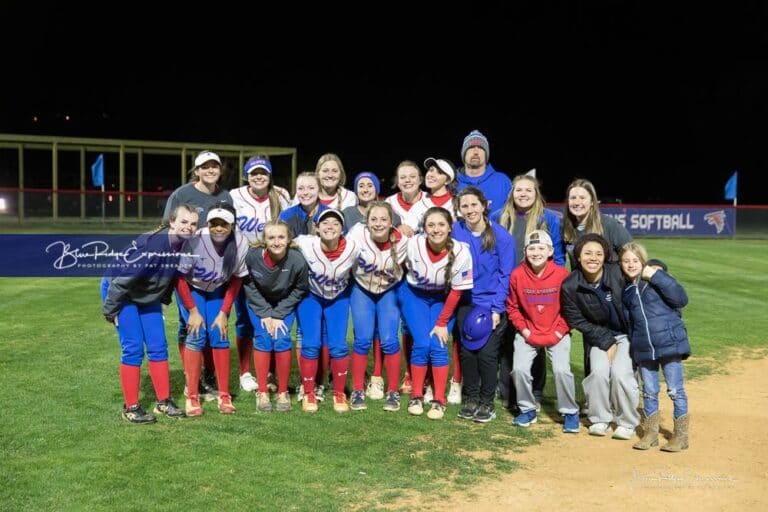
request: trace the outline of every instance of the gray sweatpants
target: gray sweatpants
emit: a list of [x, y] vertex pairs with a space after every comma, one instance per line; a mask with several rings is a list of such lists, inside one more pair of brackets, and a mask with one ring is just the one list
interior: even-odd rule
[[[574, 376], [570, 367], [570, 354], [571, 340], [570, 335], [566, 334], [559, 343], [546, 349], [552, 364], [558, 404], [558, 411], [562, 414], [572, 414], [578, 412], [578, 406], [576, 402]], [[522, 413], [535, 409], [536, 405], [532, 387], [532, 380], [531, 367], [539, 349], [529, 345], [518, 332], [514, 339], [514, 353], [512, 375], [516, 390], [518, 407]]]
[[639, 389], [629, 352], [629, 341], [626, 335], [615, 336], [617, 347], [617, 351], [613, 363], [609, 363], [607, 352], [596, 347], [591, 347], [589, 353], [591, 369], [590, 375], [584, 379], [582, 384], [588, 405], [588, 417], [591, 423], [611, 423], [615, 420], [618, 426], [634, 429], [640, 424], [640, 416], [637, 409], [639, 401]]

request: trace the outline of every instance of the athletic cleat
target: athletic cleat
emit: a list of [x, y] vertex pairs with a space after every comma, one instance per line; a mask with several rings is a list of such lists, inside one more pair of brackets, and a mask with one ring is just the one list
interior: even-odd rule
[[353, 410], [364, 410], [368, 408], [365, 402], [365, 396], [364, 392], [360, 390], [357, 390], [352, 392], [350, 400], [349, 407]]
[[199, 397], [194, 395], [186, 399], [185, 404], [185, 412], [188, 417], [198, 417], [203, 415], [203, 410], [200, 404]]
[[288, 392], [282, 392], [277, 395], [275, 411], [280, 412], [287, 412], [292, 410], [292, 406], [290, 398]]
[[315, 397], [318, 403], [319, 402], [323, 402], [325, 397], [324, 396], [324, 389], [325, 389], [324, 385], [316, 385], [315, 388]]
[[528, 427], [532, 424], [537, 423], [537, 414], [535, 409], [524, 412], [522, 412], [514, 418], [513, 424], [520, 427]]
[[457, 405], [462, 403], [462, 383], [451, 380], [450, 385], [449, 392], [447, 398], [447, 403]]
[[185, 417], [185, 413], [179, 408], [171, 398], [166, 399], [157, 402], [154, 408], [153, 412], [157, 414], [163, 414], [171, 418], [180, 418]]
[[300, 384], [297, 389], [296, 394], [297, 401], [302, 402], [304, 397], [304, 388], [303, 384]]
[[446, 406], [434, 400], [431, 404], [431, 407], [427, 414], [428, 419], [438, 420], [444, 417]]
[[491, 421], [496, 418], [495, 408], [493, 405], [481, 404], [480, 405], [475, 413], [474, 420], [477, 423], [487, 423]]
[[409, 414], [418, 416], [423, 414], [423, 401], [421, 397], [416, 398], [411, 398], [408, 405], [407, 411]]
[[379, 400], [384, 399], [385, 395], [384, 390], [384, 379], [380, 376], [371, 376], [369, 383], [366, 390], [366, 394], [370, 399], [375, 400]]
[[222, 414], [234, 414], [236, 411], [236, 409], [232, 403], [230, 395], [226, 394], [218, 397], [217, 399], [219, 412]]
[[338, 413], [344, 413], [350, 410], [349, 402], [348, 404], [345, 393], [341, 392], [333, 392], [333, 402], [334, 411]]
[[302, 411], [309, 413], [316, 413], [318, 410], [318, 406], [316, 398], [313, 394], [306, 394], [303, 396], [302, 407]]
[[148, 424], [156, 422], [156, 417], [153, 415], [148, 413], [138, 404], [128, 407], [123, 407], [122, 416], [126, 421], [136, 424]]
[[262, 412], [272, 412], [272, 405], [270, 400], [270, 396], [268, 392], [258, 392], [256, 398], [256, 405], [257, 411]]
[[393, 411], [391, 412], [399, 411], [401, 406], [400, 398], [400, 394], [396, 391], [388, 392], [386, 400], [383, 407], [384, 411]]
[[564, 420], [563, 433], [580, 433], [579, 413], [573, 413], [571, 414], [564, 414]]
[[258, 385], [257, 381], [250, 372], [246, 372], [239, 376], [240, 386], [244, 391], [249, 392], [253, 392], [258, 389]]
[[458, 417], [463, 419], [472, 420], [474, 419], [479, 406], [477, 399], [472, 398], [468, 398], [458, 413]]
[[208, 402], [218, 400], [218, 396], [219, 396], [216, 379], [215, 375], [213, 371], [209, 372], [206, 370], [204, 376], [201, 376], [199, 384], [199, 395], [201, 399]]

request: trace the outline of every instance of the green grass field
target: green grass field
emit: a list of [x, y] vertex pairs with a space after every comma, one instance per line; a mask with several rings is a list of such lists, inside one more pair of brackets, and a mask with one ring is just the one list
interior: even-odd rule
[[[547, 442], [547, 428], [516, 429], [505, 412], [485, 427], [456, 419], [457, 406], [450, 406], [443, 422], [408, 416], [404, 406], [399, 413], [385, 413], [378, 402], [369, 401], [369, 410], [336, 415], [329, 404], [322, 404], [318, 415], [303, 414], [297, 406], [290, 414], [256, 414], [254, 395], [241, 393], [234, 401], [239, 410], [235, 416], [218, 415], [214, 403], [206, 404], [203, 418], [175, 420], [160, 417], [157, 425], [133, 426], [119, 418], [122, 401], [118, 378], [119, 347], [114, 329], [101, 318], [97, 279], [29, 279], [3, 278], [0, 308], [0, 430], [2, 434], [0, 510], [298, 510], [381, 509], [394, 498], [415, 492], [434, 497], [450, 484], [468, 489], [475, 483], [516, 469], [505, 455], [534, 443]], [[735, 357], [765, 357], [768, 326], [768, 242], [749, 240], [648, 240], [644, 240], [652, 256], [663, 259], [689, 292], [690, 302], [684, 313], [695, 355], [685, 364], [689, 380], [721, 371], [723, 362]], [[183, 376], [174, 342], [170, 348], [173, 396], [182, 404]], [[583, 374], [580, 337], [576, 336], [572, 358], [578, 389]], [[544, 414], [557, 417], [551, 373], [544, 403]], [[141, 401], [151, 409], [154, 395], [144, 366]], [[172, 305], [166, 321], [169, 339], [175, 340], [176, 310]], [[237, 379], [233, 368], [231, 387], [237, 390]]]

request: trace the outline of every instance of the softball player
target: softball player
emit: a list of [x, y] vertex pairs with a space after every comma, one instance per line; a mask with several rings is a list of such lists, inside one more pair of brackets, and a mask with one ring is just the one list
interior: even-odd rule
[[408, 239], [400, 234], [392, 225], [393, 211], [387, 202], [373, 202], [367, 212], [366, 224], [356, 224], [348, 234], [348, 240], [355, 242], [360, 248], [354, 271], [354, 279], [350, 300], [354, 331], [352, 366], [353, 390], [349, 406], [354, 410], [366, 409], [363, 387], [369, 352], [373, 343], [374, 331], [378, 332], [388, 377], [387, 396], [384, 410], [397, 411], [400, 407], [400, 397], [398, 392], [401, 358], [397, 333], [400, 316], [396, 288], [403, 275], [402, 265], [405, 259]]
[[[400, 192], [387, 197], [385, 201], [391, 206], [393, 210], [401, 219], [401, 224], [397, 227], [404, 236], [411, 237], [418, 231], [421, 218], [416, 216], [416, 210], [412, 208], [423, 198], [425, 194], [420, 187], [423, 181], [420, 168], [417, 163], [406, 160], [399, 163], [396, 170], [395, 183]], [[412, 386], [410, 371], [410, 359], [413, 339], [404, 321], [401, 326], [402, 340], [402, 349], [405, 360], [405, 368], [403, 380], [399, 390], [403, 394], [411, 394]]]
[[309, 288], [308, 267], [302, 254], [292, 247], [290, 230], [285, 222], [277, 220], [267, 222], [263, 232], [264, 240], [250, 249], [246, 258], [246, 265], [251, 278], [243, 287], [248, 299], [251, 323], [255, 327], [254, 350], [254, 364], [259, 385], [257, 400], [257, 411], [268, 412], [272, 410], [267, 382], [271, 353], [275, 355], [277, 382], [277, 412], [284, 412], [292, 409], [288, 392], [288, 382], [291, 371], [291, 328], [295, 318], [297, 305], [307, 295]]
[[[201, 222], [210, 207], [220, 201], [231, 202], [230, 192], [220, 186], [222, 175], [222, 161], [216, 153], [204, 149], [195, 157], [194, 166], [190, 172], [191, 178], [190, 183], [178, 187], [169, 197], [165, 207], [164, 219], [178, 204], [185, 203], [194, 206]], [[210, 347], [206, 347], [204, 351], [204, 368], [203, 377], [200, 382], [203, 391], [203, 395], [206, 400], [214, 400], [218, 393], [215, 387], [214, 364]], [[176, 300], [179, 309], [178, 348], [182, 361], [184, 360], [184, 341], [187, 334], [186, 325], [181, 310], [180, 300], [177, 295]]]
[[[235, 207], [238, 231], [246, 237], [252, 245], [263, 238], [263, 229], [267, 222], [278, 217], [281, 212], [288, 207], [289, 199], [285, 190], [273, 185], [271, 163], [266, 157], [254, 156], [247, 161], [243, 169], [243, 177], [248, 184], [230, 192], [232, 202]], [[250, 364], [252, 353], [254, 328], [250, 321], [247, 300], [242, 288], [235, 303], [236, 319], [236, 342], [239, 364], [239, 379], [241, 388], [246, 392], [256, 391], [258, 385], [250, 371]]]
[[241, 278], [248, 274], [245, 264], [248, 244], [244, 236], [235, 231], [235, 208], [222, 201], [210, 209], [206, 217], [207, 227], [200, 230], [195, 237], [185, 243], [181, 272], [186, 277], [178, 281], [177, 290], [183, 304], [182, 312], [188, 327], [188, 334], [184, 353], [187, 390], [186, 410], [187, 416], [199, 416], [203, 414], [199, 399], [198, 383], [203, 348], [208, 342], [212, 349], [219, 392], [218, 409], [223, 414], [233, 414], [235, 410], [229, 390], [230, 351], [227, 335], [229, 311], [241, 287]]
[[339, 156], [333, 153], [326, 153], [319, 158], [315, 168], [315, 172], [320, 182], [319, 199], [326, 206], [343, 211], [343, 209], [357, 204], [357, 197], [353, 192], [345, 188], [346, 178], [344, 167]]
[[154, 412], [172, 417], [183, 417], [184, 413], [174, 402], [170, 396], [170, 382], [168, 362], [168, 348], [163, 319], [161, 303], [168, 297], [176, 278], [179, 256], [175, 254], [180, 248], [184, 238], [194, 235], [198, 220], [198, 216], [193, 206], [181, 203], [168, 214], [169, 223], [158, 230], [143, 237], [139, 242], [151, 255], [142, 271], [132, 269], [116, 276], [105, 276], [102, 280], [103, 313], [106, 320], [116, 326], [121, 347], [120, 380], [124, 398], [123, 418], [130, 422], [139, 424], [156, 422], [155, 416], [146, 412], [139, 403], [140, 369], [146, 347], [149, 371], [157, 399]]
[[300, 369], [304, 391], [303, 408], [304, 412], [317, 412], [315, 382], [322, 341], [323, 327], [327, 335], [331, 369], [333, 374], [334, 408], [336, 412], [347, 412], [349, 408], [344, 390], [349, 363], [346, 335], [349, 312], [350, 283], [353, 267], [359, 255], [359, 245], [353, 240], [347, 240], [342, 236], [343, 224], [343, 214], [335, 209], [327, 209], [319, 214], [317, 231], [319, 236], [303, 235], [295, 239], [308, 264], [310, 292], [298, 305], [298, 318], [303, 336], [301, 350]]
[[468, 246], [451, 238], [452, 218], [450, 212], [440, 207], [433, 207], [426, 212], [423, 223], [425, 232], [410, 239], [408, 243], [406, 283], [398, 288], [401, 310], [415, 339], [411, 359], [411, 372], [413, 389], [408, 408], [409, 414], [418, 415], [423, 413], [423, 387], [428, 362], [432, 365], [434, 387], [434, 399], [428, 415], [429, 419], [442, 419], [445, 409], [445, 389], [448, 376], [448, 353], [446, 345], [454, 311], [463, 291], [473, 287], [472, 262]]

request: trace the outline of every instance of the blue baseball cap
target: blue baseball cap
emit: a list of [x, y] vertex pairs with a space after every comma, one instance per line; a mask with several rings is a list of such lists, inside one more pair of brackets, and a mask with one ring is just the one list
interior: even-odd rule
[[272, 168], [271, 164], [269, 160], [263, 157], [259, 156], [254, 156], [249, 159], [244, 166], [244, 178], [248, 179], [249, 174], [254, 170], [261, 169], [265, 171], [270, 175], [272, 174]]

